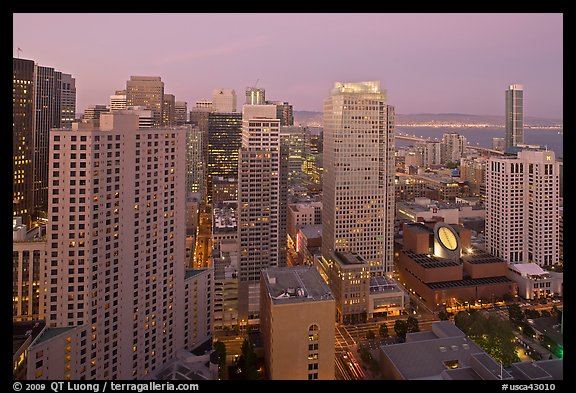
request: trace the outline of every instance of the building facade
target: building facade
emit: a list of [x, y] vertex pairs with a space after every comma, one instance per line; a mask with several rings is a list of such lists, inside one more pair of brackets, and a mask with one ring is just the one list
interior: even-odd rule
[[506, 121], [505, 148], [507, 149], [514, 146], [524, 144], [524, 140], [523, 129], [524, 125], [523, 108], [523, 85], [519, 84], [511, 84], [505, 92], [505, 111]]
[[372, 272], [380, 275], [392, 271], [394, 223], [394, 149], [394, 108], [386, 103], [386, 96], [378, 81], [353, 83], [336, 83], [331, 95], [324, 101], [324, 113], [323, 150], [325, 155], [323, 181], [323, 208], [322, 212], [323, 232], [322, 253], [327, 259], [332, 251], [346, 251], [358, 253], [369, 265]]
[[214, 111], [228, 113], [237, 112], [237, 103], [236, 94], [233, 89], [228, 89], [222, 88], [220, 89], [214, 89], [212, 93], [212, 108]]
[[75, 78], [72, 77], [72, 75], [63, 73], [61, 81], [62, 81], [61, 104], [61, 128], [70, 128], [72, 124], [76, 117], [76, 95]]
[[154, 126], [159, 127], [163, 124], [164, 89], [164, 82], [162, 82], [160, 77], [142, 76], [131, 76], [130, 79], [126, 83], [126, 106], [143, 106], [153, 111]]

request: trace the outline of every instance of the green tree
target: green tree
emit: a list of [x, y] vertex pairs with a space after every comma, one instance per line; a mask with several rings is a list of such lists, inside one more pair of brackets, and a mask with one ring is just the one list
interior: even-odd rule
[[405, 339], [407, 334], [408, 330], [407, 322], [403, 320], [398, 319], [397, 321], [396, 319], [394, 326], [394, 330], [397, 336], [403, 338], [401, 339]]
[[379, 334], [382, 338], [386, 338], [389, 337], [389, 331], [387, 326], [384, 322], [384, 324], [381, 324], [379, 328]]
[[368, 332], [366, 334], [366, 339], [371, 340], [372, 340], [376, 337], [374, 332], [372, 330], [368, 330]]
[[539, 318], [541, 317], [541, 313], [537, 310], [533, 309], [526, 309], [524, 312], [525, 318], [534, 319]]
[[508, 306], [509, 317], [510, 321], [511, 321], [516, 324], [519, 324], [524, 318], [524, 314], [522, 311], [521, 307], [517, 304], [512, 304]]
[[257, 359], [256, 355], [252, 346], [247, 339], [244, 339], [241, 349], [241, 354], [237, 360], [236, 379], [247, 380], [254, 380], [259, 379], [259, 376], [257, 366]]
[[466, 334], [469, 334], [470, 328], [472, 321], [470, 315], [467, 311], [461, 311], [456, 314], [454, 321], [455, 321], [455, 325]]
[[542, 310], [541, 313], [541, 317], [550, 317], [553, 315], [549, 312], [551, 311], [546, 310]]
[[438, 316], [441, 321], [449, 320], [450, 318], [448, 312], [444, 309], [443, 309], [439, 311]]
[[218, 371], [219, 377], [220, 379], [224, 379], [226, 374], [226, 349], [225, 344], [221, 341], [215, 341], [213, 345], [215, 351], [216, 351], [218, 362]]
[[407, 332], [409, 333], [418, 332], [420, 331], [419, 327], [419, 323], [418, 319], [412, 316], [409, 316], [407, 319], [406, 323], [407, 325]]

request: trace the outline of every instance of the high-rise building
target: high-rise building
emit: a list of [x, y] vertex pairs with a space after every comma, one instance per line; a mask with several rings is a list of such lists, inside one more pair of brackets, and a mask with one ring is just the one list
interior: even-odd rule
[[419, 152], [422, 159], [422, 166], [427, 167], [437, 165], [441, 165], [442, 161], [442, 150], [441, 141], [436, 141], [429, 140], [425, 141], [420, 141], [416, 142], [416, 151]]
[[273, 267], [262, 270], [260, 285], [261, 324], [260, 328], [264, 349], [265, 368], [269, 379], [274, 380], [333, 380], [335, 368], [334, 362], [335, 356], [335, 302], [333, 294], [316, 269], [311, 266], [300, 266], [296, 267]]
[[443, 134], [441, 146], [441, 163], [444, 164], [449, 163], [447, 162], [459, 163], [460, 159], [465, 155], [465, 149], [468, 143], [467, 138], [454, 132]]
[[395, 205], [394, 198], [395, 152], [394, 137], [394, 108], [386, 103], [386, 92], [380, 89], [379, 81], [347, 83], [336, 82], [331, 94], [324, 102], [324, 113], [323, 150], [326, 157], [324, 161], [322, 224], [323, 222], [322, 254], [324, 258], [329, 258], [332, 251], [346, 251], [358, 254], [370, 267], [371, 272], [379, 275], [392, 272], [393, 264], [393, 246]]
[[175, 96], [172, 94], [166, 94], [165, 92], [163, 100], [164, 100], [163, 105], [163, 115], [162, 113], [163, 121], [163, 125], [167, 127], [171, 127], [175, 125]]
[[178, 349], [192, 349], [184, 344], [189, 331], [185, 326], [193, 323], [192, 301], [186, 301], [195, 291], [210, 293], [201, 288], [193, 289], [184, 270], [185, 247], [184, 196], [185, 176], [185, 129], [139, 129], [137, 114], [102, 113], [99, 121], [73, 123], [73, 129], [55, 129], [50, 132], [49, 222], [47, 228], [46, 304], [45, 316], [48, 329], [29, 350], [30, 358], [36, 361], [28, 365], [28, 378], [33, 379], [143, 379], [175, 356]]
[[523, 85], [519, 84], [513, 84], [508, 87], [505, 93], [506, 123], [505, 145], [507, 149], [514, 146], [524, 144], [523, 125], [524, 118], [523, 115]]
[[126, 93], [125, 89], [120, 91], [116, 91], [116, 94], [110, 96], [109, 106], [111, 111], [121, 110], [126, 109], [127, 103]]
[[535, 263], [541, 266], [554, 265], [559, 262], [559, 213], [560, 209], [559, 184], [559, 165], [552, 150], [520, 150], [517, 155], [493, 156], [488, 159], [486, 166], [486, 186], [487, 190], [486, 211], [486, 251], [511, 263]]
[[195, 126], [187, 126], [186, 137], [186, 191], [187, 199], [193, 194], [203, 195], [204, 189], [204, 183], [205, 173], [204, 160], [202, 154], [203, 148], [202, 144], [204, 139], [199, 127]]
[[287, 102], [277, 101], [266, 101], [266, 104], [275, 105], [277, 110], [277, 116], [281, 121], [281, 126], [294, 126], [293, 106]]
[[238, 178], [238, 152], [241, 146], [242, 132], [242, 113], [238, 112], [213, 112], [208, 114], [208, 145], [207, 178], [207, 200], [212, 202], [213, 193], [212, 178], [222, 176], [227, 178], [232, 177]]
[[122, 114], [137, 114], [139, 118], [139, 128], [152, 128], [154, 123], [153, 114], [152, 110], [148, 109], [144, 106], [128, 106], [123, 109], [119, 109], [114, 112]]
[[265, 89], [261, 89], [254, 87], [247, 87], [246, 90], [246, 100], [245, 104], [248, 105], [264, 105], [266, 104], [265, 95]]
[[43, 305], [44, 295], [43, 291], [45, 262], [46, 260], [46, 226], [42, 225], [28, 230], [27, 226], [23, 224], [20, 217], [14, 217], [13, 223], [13, 321], [37, 321], [43, 318], [43, 313], [44, 309]]
[[211, 110], [213, 109], [213, 105], [212, 101], [206, 100], [200, 100], [195, 102], [195, 108], [205, 109], [209, 109]]
[[223, 88], [221, 89], [214, 89], [212, 93], [212, 107], [215, 111], [220, 112], [237, 112], [237, 100], [235, 91], [232, 89], [227, 89]]
[[175, 101], [175, 125], [178, 126], [184, 125], [188, 120], [187, 102], [185, 101]]
[[306, 142], [306, 127], [298, 126], [281, 126], [281, 144], [288, 149], [288, 181], [292, 186], [304, 179], [303, 165], [309, 154], [309, 148]]
[[75, 79], [69, 74], [64, 74], [63, 72], [62, 77], [61, 107], [61, 128], [70, 128], [72, 124], [76, 117], [76, 94]]
[[35, 68], [34, 61], [25, 59], [13, 58], [13, 136], [13, 215], [20, 217], [25, 225], [30, 226], [33, 218], [34, 210], [34, 167], [33, 163], [34, 157], [34, 147], [33, 143], [34, 137], [35, 93]]
[[260, 272], [263, 268], [286, 265], [286, 235], [285, 220], [283, 227], [282, 216], [286, 216], [286, 189], [282, 187], [280, 139], [280, 120], [276, 118], [276, 109], [274, 105], [244, 105], [242, 116], [242, 145], [239, 153], [238, 176], [238, 194], [240, 261], [240, 300], [239, 311], [241, 319], [248, 318], [248, 322], [257, 320], [259, 311], [259, 293], [258, 284], [260, 277]]
[[487, 157], [471, 157], [469, 158], [460, 158], [460, 179], [468, 183], [471, 195], [480, 197], [482, 201], [485, 201], [486, 195], [486, 165]]
[[89, 105], [85, 110], [82, 116], [83, 121], [99, 119], [101, 114], [104, 113], [109, 112], [109, 108], [105, 105]]
[[45, 218], [47, 216], [48, 196], [48, 156], [49, 132], [51, 128], [60, 128], [62, 115], [61, 111], [62, 77], [62, 73], [53, 68], [35, 65], [35, 126], [33, 146], [34, 146], [34, 157], [33, 161], [34, 169], [34, 201], [37, 217]]
[[164, 91], [164, 83], [162, 82], [160, 77], [142, 76], [131, 76], [126, 85], [126, 94], [127, 106], [144, 106], [148, 109], [153, 110], [154, 118], [154, 126], [158, 127], [162, 125], [163, 121]]

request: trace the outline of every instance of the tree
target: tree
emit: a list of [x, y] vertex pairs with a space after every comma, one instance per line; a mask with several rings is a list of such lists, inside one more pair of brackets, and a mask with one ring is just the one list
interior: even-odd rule
[[216, 341], [213, 345], [217, 355], [218, 363], [218, 372], [220, 380], [225, 378], [226, 364], [226, 349], [225, 344], [221, 341]]
[[471, 326], [472, 322], [470, 315], [467, 311], [460, 311], [455, 317], [454, 322], [455, 320], [455, 325], [466, 334], [468, 334]]
[[384, 323], [385, 324], [381, 324], [379, 328], [379, 333], [382, 338], [386, 338], [389, 337], [389, 333], [387, 325]]
[[534, 309], [526, 309], [524, 312], [525, 317], [529, 319], [535, 319], [541, 317], [541, 315], [539, 311]]
[[397, 336], [400, 337], [405, 340], [408, 329], [407, 322], [399, 319], [395, 321], [394, 330]]
[[409, 333], [418, 332], [420, 331], [419, 327], [419, 323], [418, 319], [412, 316], [409, 316], [406, 322], [407, 326], [407, 332]]
[[510, 304], [508, 308], [510, 322], [511, 321], [514, 323], [519, 324], [524, 318], [524, 314], [522, 311], [521, 307], [517, 304]]
[[371, 340], [372, 340], [376, 337], [374, 332], [372, 330], [368, 330], [368, 332], [366, 334], [366, 339]]
[[449, 320], [450, 318], [448, 312], [444, 309], [443, 309], [439, 311], [438, 316], [441, 321]]
[[542, 310], [541, 313], [541, 317], [550, 317], [553, 315], [549, 312], [551, 311], [546, 310]]
[[257, 368], [257, 359], [256, 355], [252, 346], [247, 339], [244, 339], [241, 349], [241, 354], [238, 359], [237, 362], [236, 379], [247, 380], [254, 380], [259, 379], [259, 376]]

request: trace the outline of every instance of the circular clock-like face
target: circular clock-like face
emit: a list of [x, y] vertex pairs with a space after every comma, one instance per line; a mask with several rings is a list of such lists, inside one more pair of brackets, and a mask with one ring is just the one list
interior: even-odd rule
[[458, 245], [458, 241], [455, 235], [449, 228], [445, 227], [440, 227], [438, 230], [438, 235], [439, 239], [444, 247], [451, 251], [456, 250], [456, 249]]

